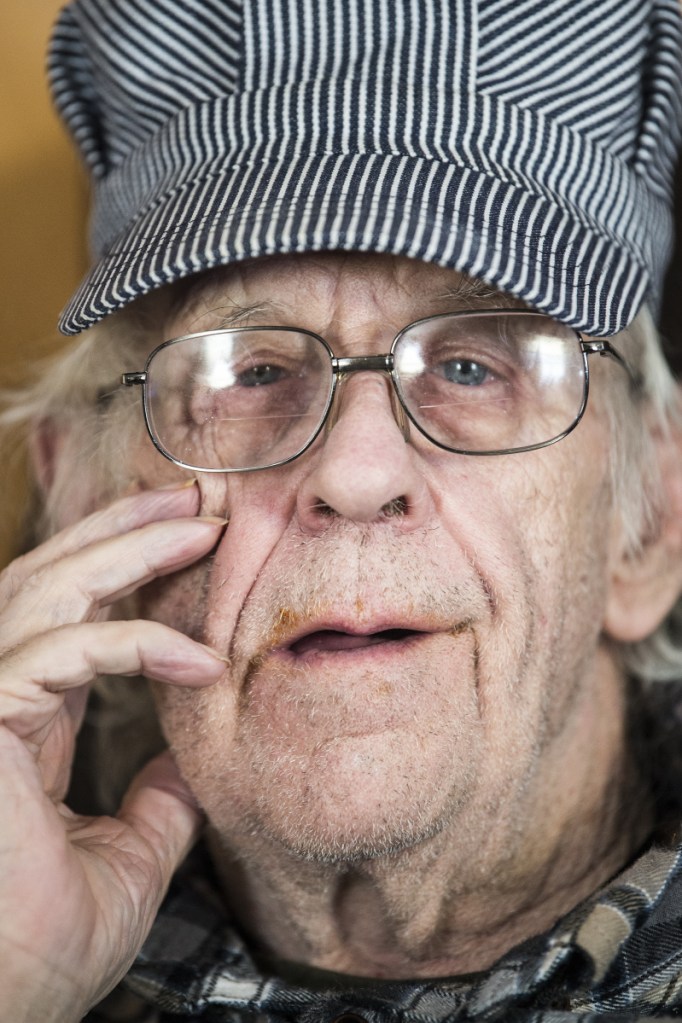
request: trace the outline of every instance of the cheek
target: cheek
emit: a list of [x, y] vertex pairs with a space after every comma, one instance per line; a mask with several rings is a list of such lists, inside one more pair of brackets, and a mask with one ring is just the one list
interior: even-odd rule
[[483, 691], [488, 693], [488, 720], [505, 725], [499, 707], [527, 718], [543, 718], [551, 731], [588, 672], [599, 642], [608, 580], [608, 525], [612, 512], [608, 470], [602, 444], [590, 450], [584, 437], [539, 452], [501, 458], [495, 464], [479, 462], [440, 493], [440, 516], [453, 542], [458, 543], [488, 592], [493, 614], [480, 644], [481, 670], [488, 682]]
[[[275, 473], [239, 475], [199, 474], [197, 478], [201, 497], [199, 515], [226, 517], [228, 525], [218, 546], [209, 556], [182, 572], [160, 580], [147, 587], [142, 595], [142, 609], [145, 616], [166, 623], [227, 654], [243, 606], [272, 553], [290, 522], [295, 500], [295, 488], [286, 485], [284, 480], [271, 480]], [[139, 485], [152, 486], [155, 482], [148, 471], [138, 476]], [[155, 476], [159, 471], [154, 463], [153, 469]]]
[[110, 409], [106, 422], [97, 419], [87, 424], [86, 431], [74, 435], [70, 440], [66, 458], [61, 460], [66, 485], [59, 488], [55, 498], [62, 516], [68, 515], [71, 522], [123, 496], [144, 490], [182, 482], [193, 478], [195, 474], [176, 465], [161, 455], [154, 447], [145, 429], [141, 408], [133, 403]]
[[201, 514], [225, 516], [230, 521], [213, 558], [206, 585], [205, 641], [227, 651], [242, 608], [270, 555], [289, 523], [295, 496], [291, 488], [287, 499], [287, 488], [269, 479], [270, 474], [236, 474], [231, 477], [202, 477], [199, 481], [201, 496]]
[[[443, 498], [443, 518], [449, 523], [451, 534], [462, 536], [473, 563], [479, 563], [491, 586], [508, 591], [513, 601], [515, 585], [541, 587], [550, 597], [560, 579], [582, 580], [585, 575], [594, 578], [603, 573], [608, 550], [611, 518], [613, 514], [608, 467], [603, 444], [589, 446], [591, 434], [586, 430], [582, 436], [572, 435], [557, 445], [540, 451], [507, 456], [479, 465], [466, 481], [467, 501], [461, 501], [461, 485], [451, 489]], [[541, 617], [545, 606], [539, 599], [535, 608]]]

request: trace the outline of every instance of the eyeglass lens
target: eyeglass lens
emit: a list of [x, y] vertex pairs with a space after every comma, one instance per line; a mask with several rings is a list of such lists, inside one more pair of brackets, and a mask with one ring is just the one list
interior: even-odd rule
[[[488, 453], [532, 447], [565, 434], [580, 414], [585, 396], [584, 358], [575, 332], [545, 316], [497, 313], [448, 314], [417, 322], [400, 333], [393, 346], [393, 378], [401, 400], [418, 429], [440, 446], [467, 453]], [[287, 461], [303, 451], [318, 432], [326, 416], [332, 396], [334, 372], [328, 348], [314, 335], [287, 329], [220, 330], [171, 341], [155, 352], [147, 367], [146, 411], [149, 425], [157, 444], [170, 458], [197, 469], [256, 469]]]

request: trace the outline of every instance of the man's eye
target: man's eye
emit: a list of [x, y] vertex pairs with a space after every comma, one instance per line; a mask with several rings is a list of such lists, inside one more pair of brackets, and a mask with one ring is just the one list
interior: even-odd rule
[[287, 375], [286, 371], [280, 366], [267, 363], [263, 363], [252, 367], [238, 374], [237, 379], [238, 384], [243, 387], [255, 387], [277, 383]]
[[491, 375], [490, 370], [484, 365], [473, 360], [457, 358], [445, 361], [440, 364], [438, 371], [448, 382], [468, 386], [481, 386]]

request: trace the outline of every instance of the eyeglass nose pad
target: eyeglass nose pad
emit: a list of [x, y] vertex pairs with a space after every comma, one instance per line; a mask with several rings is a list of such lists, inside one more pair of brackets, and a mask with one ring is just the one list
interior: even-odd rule
[[391, 404], [394, 417], [406, 443], [410, 441], [410, 421], [398, 396], [392, 376], [389, 383], [391, 383], [390, 390]]
[[[389, 378], [391, 407], [393, 415], [406, 443], [410, 441], [410, 421], [398, 396], [392, 376], [389, 372], [385, 372], [385, 376]], [[346, 381], [351, 373], [339, 373], [336, 380], [336, 386], [331, 407], [324, 426], [324, 436], [327, 437], [338, 421], [341, 404], [341, 392]]]

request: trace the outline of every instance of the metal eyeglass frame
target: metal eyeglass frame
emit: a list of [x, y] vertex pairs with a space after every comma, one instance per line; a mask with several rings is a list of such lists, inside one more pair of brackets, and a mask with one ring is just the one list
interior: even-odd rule
[[[585, 414], [589, 393], [589, 355], [613, 358], [626, 371], [633, 391], [639, 391], [642, 386], [642, 378], [629, 365], [620, 353], [606, 339], [587, 339], [577, 330], [567, 327], [575, 336], [581, 350], [584, 371], [582, 400], [575, 418], [565, 430], [548, 440], [520, 447], [474, 451], [453, 448], [432, 438], [413, 416], [402, 396], [394, 364], [394, 352], [402, 337], [409, 331], [427, 322], [445, 318], [492, 315], [535, 317], [549, 319], [546, 314], [532, 310], [491, 308], [438, 314], [417, 320], [403, 327], [394, 338], [389, 352], [385, 354], [347, 357], [337, 357], [325, 339], [305, 328], [274, 326], [234, 327], [194, 333], [171, 339], [157, 346], [148, 356], [144, 370], [122, 373], [121, 383], [127, 387], [142, 386], [143, 410], [146, 429], [156, 449], [166, 458], [178, 466], [200, 472], [223, 473], [255, 472], [278, 467], [294, 461], [309, 449], [324, 428], [330, 429], [335, 420], [330, 415], [339, 383], [355, 372], [381, 372], [389, 376], [392, 383], [392, 405], [397, 421], [407, 442], [409, 438], [409, 422], [432, 444], [454, 454], [489, 457], [497, 455], [514, 454], [541, 449], [552, 445], [563, 439], [575, 429]], [[147, 385], [149, 367], [155, 356], [162, 350], [181, 341], [247, 331], [251, 333], [272, 330], [301, 334], [314, 338], [323, 346], [329, 356], [332, 372], [332, 380], [329, 396], [318, 426], [306, 444], [290, 457], [263, 466], [231, 468], [207, 468], [182, 461], [165, 449], [152, 428]]]

